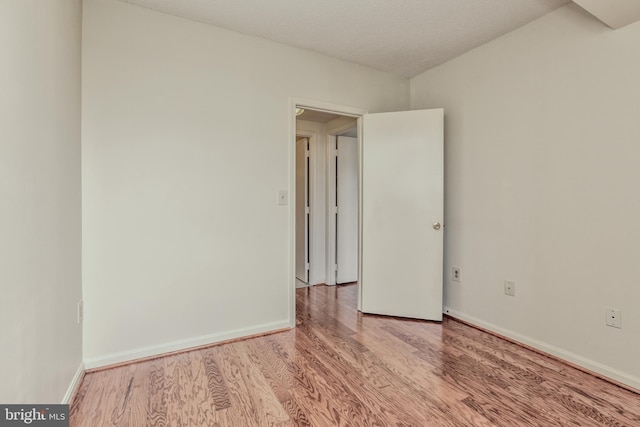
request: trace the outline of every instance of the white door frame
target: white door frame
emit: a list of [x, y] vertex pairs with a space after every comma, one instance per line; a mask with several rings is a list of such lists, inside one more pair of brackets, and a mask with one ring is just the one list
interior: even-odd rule
[[[290, 196], [289, 205], [289, 323], [291, 328], [295, 328], [296, 320], [296, 271], [295, 258], [296, 254], [295, 237], [296, 223], [295, 206], [296, 146], [296, 108], [305, 108], [333, 113], [345, 116], [357, 118], [358, 134], [359, 191], [358, 246], [358, 277], [362, 276], [361, 265], [362, 267], [361, 256], [362, 214], [362, 201], [361, 197], [362, 191], [362, 115], [367, 114], [368, 110], [301, 98], [290, 98], [289, 129], [289, 188], [288, 192]], [[360, 281], [357, 283], [357, 309], [361, 310], [361, 302]]]

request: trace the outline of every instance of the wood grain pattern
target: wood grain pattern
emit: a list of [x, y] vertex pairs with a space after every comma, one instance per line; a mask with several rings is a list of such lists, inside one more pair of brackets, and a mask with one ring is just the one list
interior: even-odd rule
[[202, 355], [209, 391], [216, 410], [222, 410], [230, 407], [231, 403], [227, 387], [223, 377], [217, 364], [213, 352], [209, 350], [203, 350], [201, 353]]
[[297, 289], [297, 329], [170, 355], [86, 374], [70, 407], [71, 426], [165, 427], [170, 426], [411, 426], [640, 426], [640, 396], [567, 365], [449, 318], [439, 323], [366, 315], [356, 312], [356, 286], [319, 286]]

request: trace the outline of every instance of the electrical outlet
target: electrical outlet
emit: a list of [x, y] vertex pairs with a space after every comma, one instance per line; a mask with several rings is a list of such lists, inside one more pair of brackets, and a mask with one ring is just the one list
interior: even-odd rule
[[452, 267], [452, 281], [459, 282], [461, 282], [461, 269], [458, 267]]
[[504, 291], [505, 295], [514, 296], [515, 296], [515, 292], [516, 288], [515, 282], [511, 281], [505, 281], [504, 284]]
[[612, 327], [621, 329], [621, 310], [618, 309], [606, 308], [605, 312], [606, 314], [606, 325]]
[[81, 300], [77, 302], [77, 324], [81, 324], [83, 320], [83, 301]]

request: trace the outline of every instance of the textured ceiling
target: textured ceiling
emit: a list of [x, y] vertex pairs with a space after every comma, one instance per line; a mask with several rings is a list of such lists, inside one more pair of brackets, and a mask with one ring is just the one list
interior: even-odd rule
[[569, 2], [571, 0], [122, 0], [130, 3], [285, 44], [310, 50], [407, 77], [412, 77], [529, 22]]

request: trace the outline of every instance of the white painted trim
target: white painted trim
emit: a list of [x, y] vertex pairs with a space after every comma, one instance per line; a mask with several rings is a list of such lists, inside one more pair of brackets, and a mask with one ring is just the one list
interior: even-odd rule
[[92, 369], [115, 364], [153, 356], [158, 356], [163, 354], [217, 343], [233, 339], [245, 337], [285, 329], [290, 327], [289, 322], [285, 320], [282, 321], [269, 323], [254, 327], [239, 329], [217, 333], [151, 346], [110, 354], [101, 357], [84, 359], [84, 364], [86, 369]]
[[634, 377], [618, 370], [565, 350], [549, 344], [481, 320], [472, 316], [459, 312], [448, 307], [444, 307], [443, 313], [471, 324], [507, 337], [513, 340], [531, 347], [598, 374], [638, 390], [640, 390], [640, 378]]
[[85, 370], [85, 366], [83, 362], [81, 362], [76, 372], [73, 377], [69, 386], [60, 404], [70, 404], [73, 397], [79, 387], [82, 380], [84, 376]]
[[[295, 162], [296, 138], [296, 117], [295, 115], [296, 107], [300, 107], [354, 117], [358, 119], [359, 133], [358, 137], [361, 142], [361, 116], [368, 113], [368, 110], [358, 108], [339, 105], [320, 101], [290, 97], [289, 129], [289, 152], [288, 156], [289, 164], [288, 178], [289, 182], [289, 241], [289, 264], [288, 268], [289, 274], [289, 326], [294, 329], [296, 316], [295, 305], [296, 286], [295, 267], [295, 181], [296, 166]], [[360, 281], [358, 281], [358, 294], [360, 294]], [[362, 156], [362, 149], [359, 153], [360, 163]], [[362, 222], [360, 217], [358, 222]]]
[[368, 113], [368, 110], [361, 109], [361, 108], [344, 106], [336, 104], [320, 101], [318, 101], [300, 98], [290, 98], [291, 102], [294, 106], [293, 113], [294, 123], [295, 125], [295, 106], [326, 112], [346, 116], [350, 116], [355, 118]]
[[358, 271], [357, 294], [357, 310], [362, 312], [362, 288], [363, 266], [362, 249], [363, 227], [363, 151], [364, 147], [363, 143], [364, 139], [363, 116], [357, 117], [358, 156], [359, 180], [358, 196], [359, 198], [358, 205]]
[[288, 299], [288, 322], [290, 328], [295, 328], [296, 322], [295, 302], [296, 296], [296, 219], [295, 211], [296, 203], [295, 185], [296, 179], [296, 110], [298, 103], [292, 98], [290, 98], [290, 111], [288, 115], [289, 123], [289, 150], [288, 161], [289, 167], [288, 176], [289, 200], [289, 212], [288, 219], [289, 231], [288, 256], [289, 260], [288, 269], [289, 286]]

